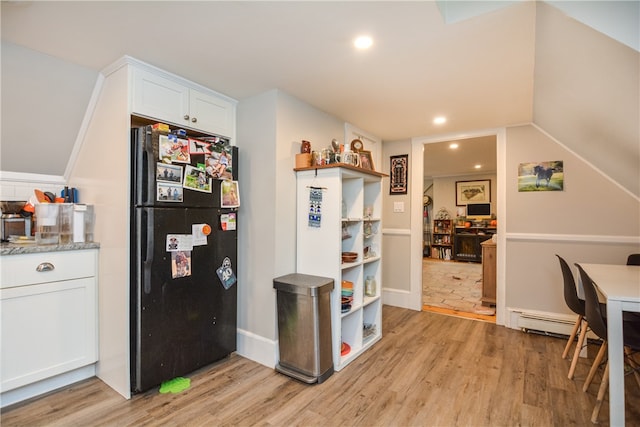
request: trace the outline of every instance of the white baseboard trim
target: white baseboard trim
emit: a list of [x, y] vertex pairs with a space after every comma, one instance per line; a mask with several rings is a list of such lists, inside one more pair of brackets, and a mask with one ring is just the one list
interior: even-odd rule
[[0, 407], [5, 407], [44, 394], [85, 379], [90, 378], [95, 376], [95, 365], [90, 365], [31, 384], [4, 392], [0, 396]]
[[278, 342], [273, 340], [268, 339], [248, 331], [242, 329], [238, 329], [237, 334], [237, 354], [268, 367], [274, 369], [279, 358]]
[[382, 294], [383, 304], [392, 306], [421, 311], [422, 307], [420, 306], [415, 307], [415, 299], [409, 291], [387, 288], [382, 288]]

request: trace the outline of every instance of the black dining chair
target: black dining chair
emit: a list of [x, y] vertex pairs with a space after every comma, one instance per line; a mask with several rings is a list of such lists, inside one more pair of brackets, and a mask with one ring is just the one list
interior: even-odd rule
[[563, 277], [564, 287], [564, 297], [566, 305], [578, 316], [577, 318], [562, 355], [563, 360], [566, 358], [579, 330], [580, 332], [568, 374], [568, 379], [573, 379], [574, 374], [577, 364], [580, 352], [584, 344], [588, 328], [588, 324], [585, 318], [585, 300], [578, 298], [574, 276], [567, 262], [560, 256], [556, 254], [559, 261]]
[[634, 254], [630, 254], [627, 259], [627, 265], [633, 265], [640, 266], [640, 253], [636, 253]]
[[[585, 297], [585, 311], [590, 327], [591, 331], [604, 340], [603, 348], [605, 346], [607, 338], [607, 324], [603, 306], [599, 301], [598, 294], [595, 283], [579, 264], [576, 264], [580, 275]], [[638, 373], [638, 366], [635, 362], [629, 350], [640, 351], [640, 323], [626, 320], [623, 317], [623, 343], [625, 347], [625, 361], [632, 367], [636, 380], [640, 387], [640, 376]], [[607, 360], [602, 381], [598, 391], [596, 403], [591, 416], [591, 422], [596, 423], [603, 400], [608, 387], [609, 374], [609, 364]]]

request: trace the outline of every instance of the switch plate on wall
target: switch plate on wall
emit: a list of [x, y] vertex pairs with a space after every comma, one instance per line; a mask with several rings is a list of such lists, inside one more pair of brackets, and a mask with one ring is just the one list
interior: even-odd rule
[[393, 211], [397, 213], [401, 213], [404, 212], [404, 202], [394, 202], [393, 209]]

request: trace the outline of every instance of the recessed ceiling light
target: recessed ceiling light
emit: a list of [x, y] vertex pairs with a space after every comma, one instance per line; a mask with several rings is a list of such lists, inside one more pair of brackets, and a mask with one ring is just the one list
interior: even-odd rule
[[456, 149], [460, 146], [456, 143], [451, 143], [449, 146], [450, 149]]
[[476, 169], [480, 169], [482, 166], [479, 164], [475, 164], [477, 165], [474, 165], [475, 170]]
[[434, 118], [433, 123], [437, 125], [443, 124], [447, 121], [446, 117], [442, 116], [437, 116], [439, 117]]
[[373, 42], [372, 38], [368, 36], [358, 36], [354, 41], [354, 46], [359, 49], [366, 49], [372, 46]]

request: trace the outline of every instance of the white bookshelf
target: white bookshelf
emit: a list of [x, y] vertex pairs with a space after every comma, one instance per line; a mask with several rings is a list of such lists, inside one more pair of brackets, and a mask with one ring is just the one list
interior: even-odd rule
[[[340, 370], [379, 340], [382, 336], [382, 238], [381, 234], [382, 190], [382, 178], [385, 174], [339, 164], [319, 167], [295, 169], [297, 174], [297, 272], [301, 273], [333, 278], [335, 287], [331, 294], [332, 351], [335, 370]], [[310, 187], [322, 189], [321, 218], [319, 227], [309, 226]], [[354, 295], [351, 310], [342, 313], [341, 298], [342, 280], [353, 282]], [[365, 280], [370, 276], [376, 281], [375, 292], [372, 296], [365, 296]], [[342, 263], [341, 252], [354, 252], [358, 254], [356, 261], [351, 263]], [[350, 345], [350, 352], [341, 356], [342, 341]], [[365, 326], [372, 326], [373, 331], [365, 330]], [[348, 237], [343, 234], [345, 227], [348, 232]]]

